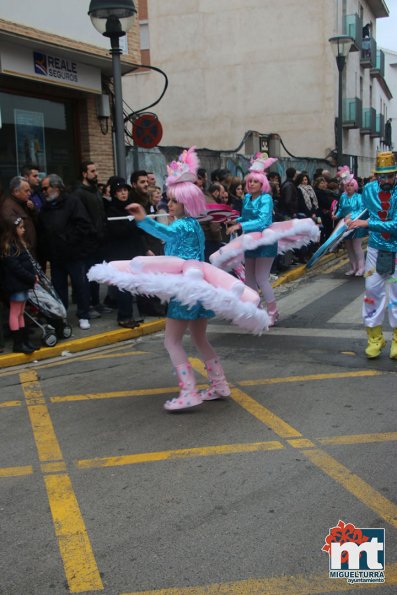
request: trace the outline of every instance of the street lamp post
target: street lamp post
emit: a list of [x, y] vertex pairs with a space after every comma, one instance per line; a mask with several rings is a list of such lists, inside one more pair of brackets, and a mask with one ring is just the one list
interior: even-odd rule
[[119, 40], [131, 28], [136, 11], [133, 0], [91, 0], [88, 13], [94, 26], [99, 33], [110, 38], [111, 48], [113, 76], [115, 117], [114, 121], [115, 135], [116, 163], [116, 174], [121, 177], [126, 178], [126, 159], [125, 152], [123, 108], [120, 58], [122, 51], [120, 47]]
[[335, 55], [339, 74], [338, 87], [338, 109], [336, 142], [337, 146], [337, 166], [342, 166], [343, 156], [343, 113], [342, 90], [342, 75], [345, 65], [347, 56], [354, 41], [352, 37], [345, 35], [333, 36], [329, 39]]

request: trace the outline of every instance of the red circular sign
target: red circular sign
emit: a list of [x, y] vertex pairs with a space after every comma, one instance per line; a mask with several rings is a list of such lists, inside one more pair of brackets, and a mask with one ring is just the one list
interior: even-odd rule
[[144, 114], [135, 120], [133, 124], [132, 137], [136, 145], [143, 148], [152, 148], [158, 145], [162, 137], [163, 131], [162, 126], [156, 115], [152, 114]]

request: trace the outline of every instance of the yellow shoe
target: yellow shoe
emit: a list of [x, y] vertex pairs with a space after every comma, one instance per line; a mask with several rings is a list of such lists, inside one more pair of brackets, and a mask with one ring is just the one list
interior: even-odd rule
[[397, 359], [397, 329], [395, 328], [393, 332], [393, 340], [392, 340], [390, 353], [389, 355], [390, 359]]
[[[365, 327], [368, 335], [368, 344], [365, 350], [366, 355], [370, 359], [378, 357], [380, 355], [381, 351], [386, 345], [385, 339], [384, 339], [381, 326], [372, 327]], [[397, 355], [397, 343], [396, 345], [396, 357]]]

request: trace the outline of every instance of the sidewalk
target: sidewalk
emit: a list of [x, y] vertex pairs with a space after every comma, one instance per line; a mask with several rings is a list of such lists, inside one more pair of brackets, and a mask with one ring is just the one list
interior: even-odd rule
[[[70, 339], [62, 339], [53, 347], [47, 347], [43, 346], [30, 355], [12, 352], [11, 339], [7, 338], [4, 352], [0, 354], [0, 369], [52, 358], [60, 355], [64, 352], [73, 353], [101, 347], [136, 338], [164, 330], [165, 324], [165, 318], [146, 317], [144, 322], [134, 329], [125, 329], [118, 326], [116, 319], [116, 311], [109, 313], [103, 313], [101, 318], [91, 320], [91, 328], [87, 330], [81, 330], [78, 325], [77, 319], [72, 315], [68, 318], [73, 327], [73, 333]], [[274, 288], [302, 277], [307, 271], [305, 265], [298, 265], [279, 275], [272, 285]], [[321, 258], [315, 270], [333, 261], [338, 261], [345, 257], [345, 251], [340, 251], [336, 254], [332, 253]]]

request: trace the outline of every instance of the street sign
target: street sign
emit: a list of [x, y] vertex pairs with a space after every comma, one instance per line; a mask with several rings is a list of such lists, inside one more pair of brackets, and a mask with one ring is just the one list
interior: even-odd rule
[[162, 137], [163, 132], [162, 125], [155, 114], [148, 113], [142, 115], [135, 120], [133, 124], [132, 137], [136, 145], [143, 148], [152, 148], [158, 145]]

